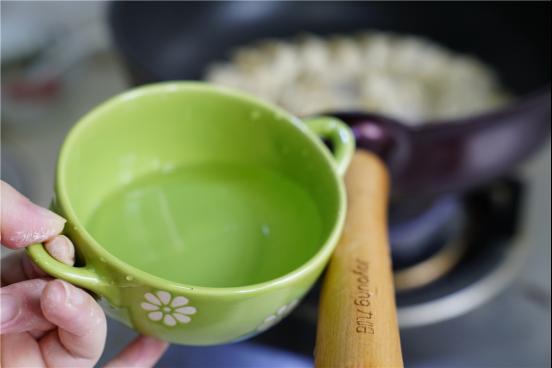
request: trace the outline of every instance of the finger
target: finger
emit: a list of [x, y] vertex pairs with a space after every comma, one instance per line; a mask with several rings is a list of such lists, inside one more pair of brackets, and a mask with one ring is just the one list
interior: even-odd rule
[[47, 334], [47, 331], [34, 330], [30, 330], [32, 331], [26, 332], [30, 335], [36, 340], [38, 340], [43, 337], [43, 336]]
[[39, 341], [41, 353], [46, 366], [49, 367], [86, 368], [90, 368], [94, 366], [99, 357], [90, 357], [90, 358], [77, 355], [74, 355], [61, 343], [59, 334], [60, 330], [52, 330]]
[[1, 285], [4, 286], [16, 283], [22, 281], [32, 279], [45, 277], [47, 275], [35, 265], [27, 256], [24, 251], [17, 251], [1, 259]]
[[41, 294], [49, 281], [42, 279], [34, 279], [21, 282], [4, 287], [0, 289], [0, 314], [1, 326], [0, 328], [2, 335], [7, 334], [18, 333], [36, 330], [44, 331], [54, 328], [53, 324], [46, 319], [42, 311], [40, 302]]
[[60, 280], [55, 280], [48, 283], [41, 297], [41, 305], [42, 311], [47, 320], [59, 327], [56, 334], [54, 330], [41, 339], [40, 343], [44, 360], [48, 366], [68, 366], [72, 367], [83, 366], [93, 366], [100, 356], [103, 350], [106, 334], [106, 322], [104, 313], [100, 307], [88, 293]]
[[0, 242], [10, 248], [20, 248], [34, 243], [46, 241], [62, 231], [66, 220], [54, 213], [44, 208], [35, 205], [5, 182], [0, 181], [1, 201], [1, 216], [2, 220], [0, 226]]
[[45, 243], [45, 247], [49, 254], [56, 259], [61, 262], [68, 265], [73, 265], [75, 261], [75, 250], [73, 245], [69, 238], [63, 235], [59, 235], [49, 240]]
[[127, 368], [140, 367], [153, 367], [169, 346], [168, 343], [150, 337], [140, 336], [133, 340], [130, 344], [111, 361], [103, 368], [110, 368], [123, 367]]
[[[46, 273], [33, 263], [23, 251], [17, 251], [1, 259], [1, 285], [4, 286], [30, 279], [46, 277]], [[45, 243], [45, 248], [53, 257], [66, 264], [70, 265], [74, 265], [74, 248], [70, 240], [66, 237], [62, 235], [58, 235]]]
[[18, 333], [14, 334], [2, 335], [0, 347], [1, 354], [0, 365], [2, 367], [23, 367], [27, 368], [31, 367], [36, 368], [45, 367], [45, 366], [38, 343], [32, 336], [27, 333]]

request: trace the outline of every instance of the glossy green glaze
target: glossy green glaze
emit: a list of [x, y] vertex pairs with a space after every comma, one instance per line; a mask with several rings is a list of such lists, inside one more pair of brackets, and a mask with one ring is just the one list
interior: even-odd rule
[[[111, 99], [84, 117], [68, 135], [60, 154], [53, 208], [68, 220], [65, 231], [76, 247], [82, 267], [66, 266], [51, 258], [40, 243], [28, 248], [29, 254], [45, 272], [95, 292], [108, 314], [144, 334], [181, 344], [204, 345], [223, 343], [245, 338], [268, 328], [289, 313], [320, 274], [337, 242], [344, 220], [346, 200], [340, 174], [345, 170], [354, 149], [353, 135], [344, 124], [331, 118], [315, 118], [305, 124], [280, 109], [234, 91], [201, 83], [171, 82], [138, 88]], [[324, 147], [313, 131], [333, 141], [335, 157]]]

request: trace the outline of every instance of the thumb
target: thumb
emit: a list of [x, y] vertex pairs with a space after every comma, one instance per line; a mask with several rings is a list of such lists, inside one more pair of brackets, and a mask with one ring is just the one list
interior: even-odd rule
[[62, 217], [44, 208], [37, 206], [30, 201], [5, 182], [0, 181], [1, 199], [1, 212], [0, 239], [2, 244], [10, 248], [20, 248], [35, 243], [45, 241], [60, 233], [64, 227], [65, 221]]

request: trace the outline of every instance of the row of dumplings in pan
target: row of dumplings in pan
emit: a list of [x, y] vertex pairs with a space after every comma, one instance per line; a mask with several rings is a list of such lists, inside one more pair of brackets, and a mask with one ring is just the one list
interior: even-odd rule
[[297, 115], [307, 115], [330, 111], [368, 111], [389, 116], [413, 125], [466, 116], [494, 108], [504, 103], [508, 98], [492, 70], [474, 57], [454, 53], [426, 39], [381, 32], [366, 32], [352, 36], [334, 36], [323, 38], [312, 35], [302, 35], [290, 40], [268, 40], [237, 49], [229, 61], [216, 62], [207, 69], [206, 79], [211, 82], [243, 90], [275, 103]]

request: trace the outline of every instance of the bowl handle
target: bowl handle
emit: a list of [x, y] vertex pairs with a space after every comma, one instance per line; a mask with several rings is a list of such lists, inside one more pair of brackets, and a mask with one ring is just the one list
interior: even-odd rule
[[307, 118], [304, 121], [308, 128], [323, 139], [327, 139], [330, 140], [333, 146], [333, 155], [334, 157], [336, 170], [340, 176], [344, 175], [351, 160], [355, 147], [355, 142], [353, 134], [349, 127], [345, 123], [338, 119], [333, 117], [320, 116], [320, 117]]
[[37, 266], [51, 276], [64, 280], [79, 287], [87, 289], [106, 298], [113, 304], [118, 305], [119, 294], [116, 287], [115, 287], [103, 278], [93, 269], [87, 266], [81, 267], [76, 267], [67, 265], [59, 261], [50, 255], [45, 249], [43, 244], [38, 243], [28, 246], [26, 249], [27, 254]]

